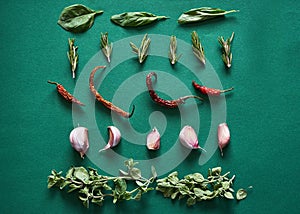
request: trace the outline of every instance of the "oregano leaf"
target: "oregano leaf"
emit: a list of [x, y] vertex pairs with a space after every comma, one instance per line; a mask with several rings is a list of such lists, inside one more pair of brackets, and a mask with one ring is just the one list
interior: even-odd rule
[[239, 189], [236, 194], [236, 199], [238, 200], [242, 200], [246, 198], [247, 196], [247, 191], [244, 189]]

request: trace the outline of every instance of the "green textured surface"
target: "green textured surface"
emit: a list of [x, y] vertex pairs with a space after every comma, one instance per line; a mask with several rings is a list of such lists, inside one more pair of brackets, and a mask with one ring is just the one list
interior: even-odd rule
[[[182, 0], [172, 1], [168, 0], [98, 1], [94, 0], [80, 1], [19, 1], [12, 0], [0, 2], [1, 37], [0, 48], [1, 70], [0, 76], [1, 88], [1, 142], [0, 146], [1, 162], [0, 178], [1, 183], [0, 208], [1, 213], [86, 213], [90, 212], [113, 213], [208, 213], [297, 213], [299, 206], [299, 134], [300, 120], [299, 111], [300, 89], [299, 85], [300, 73], [299, 46], [299, 1], [293, 0], [286, 1], [272, 0], [257, 1]], [[218, 150], [204, 166], [198, 166], [199, 153], [194, 152], [176, 168], [182, 176], [188, 173], [199, 171], [205, 173], [208, 168], [219, 165], [236, 175], [235, 188], [253, 186], [248, 198], [240, 203], [219, 199], [209, 202], [204, 202], [193, 207], [187, 207], [183, 201], [172, 201], [153, 191], [145, 196], [140, 202], [123, 202], [115, 206], [108, 200], [101, 208], [94, 206], [87, 210], [81, 204], [76, 195], [47, 188], [47, 177], [53, 168], [64, 171], [73, 165], [93, 166], [88, 158], [81, 160], [78, 154], [73, 151], [68, 141], [69, 132], [73, 128], [72, 107], [57, 96], [54, 87], [45, 82], [49, 79], [60, 82], [73, 93], [75, 82], [72, 80], [66, 55], [68, 37], [75, 37], [80, 59], [78, 70], [79, 75], [85, 64], [99, 51], [99, 34], [108, 30], [111, 41], [117, 41], [127, 37], [145, 33], [171, 35], [190, 43], [190, 34], [191, 30], [197, 30], [206, 49], [206, 56], [214, 67], [224, 87], [233, 85], [236, 89], [227, 100], [227, 121], [232, 132], [231, 145], [225, 150], [225, 157], [221, 159]], [[73, 35], [59, 27], [56, 22], [63, 7], [79, 2], [93, 9], [103, 9], [105, 13], [96, 18], [93, 27], [85, 33]], [[201, 6], [209, 6], [227, 9], [239, 9], [240, 12], [223, 19], [199, 25], [179, 26], [175, 21], [182, 11]], [[137, 29], [124, 29], [109, 22], [109, 16], [126, 11], [147, 11], [159, 15], [165, 15], [171, 18], [150, 26]], [[114, 96], [114, 91], [105, 89], [114, 88], [131, 74], [136, 72], [136, 61], [129, 60], [117, 66], [107, 80], [116, 79], [111, 86], [103, 85], [107, 98]], [[228, 37], [233, 30], [236, 34], [233, 46], [233, 66], [228, 73], [220, 59], [217, 37], [221, 35]], [[149, 130], [150, 126], [144, 126], [154, 105], [144, 94], [136, 98], [136, 105], [146, 110], [137, 110], [137, 116], [132, 118], [132, 126], [143, 133]], [[99, 131], [106, 135], [106, 127], [111, 121], [109, 111], [96, 104]], [[121, 154], [135, 158], [144, 158], [148, 156], [127, 142], [114, 150]], [[180, 124], [173, 110], [173, 114], [165, 114], [171, 122], [165, 137], [166, 141], [176, 139]], [[152, 63], [156, 65], [155, 69], [173, 73], [167, 61], [159, 66], [155, 63], [158, 59], [151, 57], [143, 69], [152, 69]], [[205, 135], [209, 122], [209, 111], [204, 104], [201, 117], [203, 129]], [[177, 66], [178, 77], [185, 77], [180, 71], [182, 67]], [[190, 84], [188, 80], [183, 80], [185, 84]]]

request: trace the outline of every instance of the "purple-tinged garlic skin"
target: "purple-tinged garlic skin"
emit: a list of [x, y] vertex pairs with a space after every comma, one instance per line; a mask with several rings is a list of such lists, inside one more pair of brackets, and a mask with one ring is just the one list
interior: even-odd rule
[[218, 130], [218, 145], [221, 152], [222, 157], [223, 155], [223, 148], [229, 144], [230, 138], [230, 132], [227, 124], [225, 123], [221, 123], [220, 125], [219, 123]]
[[84, 127], [77, 127], [72, 130], [69, 137], [71, 145], [76, 151], [80, 153], [81, 158], [84, 158], [85, 153], [86, 153], [89, 147], [88, 133], [88, 129]]
[[108, 126], [109, 138], [109, 140], [107, 144], [103, 149], [99, 150], [99, 152], [104, 151], [110, 148], [114, 147], [118, 145], [121, 139], [121, 134], [119, 130], [119, 129], [114, 126]]
[[192, 127], [187, 125], [183, 127], [179, 135], [179, 137], [181, 144], [187, 148], [192, 149], [199, 149], [200, 147], [198, 143], [198, 139], [197, 135]]
[[150, 150], [158, 150], [160, 147], [160, 134], [156, 128], [155, 126], [152, 131], [148, 134], [147, 138], [147, 142], [146, 145], [149, 151]]

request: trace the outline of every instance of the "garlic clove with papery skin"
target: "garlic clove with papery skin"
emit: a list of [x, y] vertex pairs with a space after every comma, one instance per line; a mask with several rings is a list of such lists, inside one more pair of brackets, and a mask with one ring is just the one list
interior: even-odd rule
[[158, 150], [160, 147], [160, 134], [156, 128], [155, 126], [152, 131], [148, 134], [147, 138], [147, 142], [146, 145], [149, 151], [150, 150]]
[[204, 149], [199, 146], [197, 134], [196, 134], [194, 129], [190, 126], [186, 125], [188, 126], [184, 126], [180, 132], [179, 137], [181, 144], [187, 148], [192, 149], [200, 149], [204, 151], [205, 151]]
[[76, 151], [80, 153], [81, 158], [84, 158], [84, 156], [87, 151], [89, 147], [88, 133], [88, 129], [84, 127], [76, 127], [78, 128], [74, 128], [71, 132], [69, 138], [71, 145]]
[[109, 140], [107, 144], [103, 149], [99, 150], [99, 152], [104, 151], [110, 148], [114, 147], [118, 145], [121, 139], [121, 134], [119, 130], [119, 129], [114, 126], [108, 126], [109, 138]]
[[225, 123], [221, 123], [220, 125], [219, 123], [218, 130], [218, 145], [221, 152], [222, 157], [223, 155], [223, 148], [229, 144], [230, 138], [230, 132], [227, 124]]

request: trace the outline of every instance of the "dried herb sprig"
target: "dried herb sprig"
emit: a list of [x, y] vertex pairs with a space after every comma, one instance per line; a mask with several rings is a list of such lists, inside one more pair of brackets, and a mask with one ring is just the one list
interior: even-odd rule
[[143, 63], [143, 61], [147, 58], [148, 54], [148, 52], [149, 46], [151, 41], [149, 37], [148, 39], [148, 34], [145, 34], [143, 38], [139, 49], [134, 43], [130, 42], [130, 45], [132, 49], [132, 51], [138, 55], [139, 63]]
[[194, 31], [191, 33], [192, 43], [192, 47], [194, 55], [196, 56], [199, 61], [205, 65], [206, 62], [204, 53], [204, 49], [201, 43], [198, 35], [196, 31]]
[[204, 7], [200, 7], [202, 8], [198, 8], [192, 9], [183, 13], [178, 19], [178, 23], [181, 24], [193, 23], [198, 22], [202, 22], [211, 19], [226, 15], [227, 14], [235, 12], [238, 12], [238, 10], [232, 10], [228, 11], [218, 8]]
[[108, 33], [106, 32], [107, 33], [102, 34], [104, 33], [101, 33], [101, 49], [103, 53], [106, 57], [108, 62], [110, 63], [111, 58], [110, 58], [112, 51], [113, 46], [112, 43], [109, 42], [108, 37]]
[[187, 198], [187, 205], [190, 206], [195, 204], [200, 201], [209, 200], [219, 197], [230, 199], [234, 199], [232, 186], [235, 175], [230, 178], [229, 176], [230, 172], [221, 175], [221, 167], [214, 167], [216, 168], [209, 169], [207, 179], [200, 173], [195, 173], [187, 175], [182, 179], [178, 179], [178, 172], [173, 172], [166, 177], [161, 179], [157, 179], [157, 185], [156, 190], [162, 192], [164, 196], [173, 199], [179, 198], [177, 199]]
[[[156, 179], [157, 175], [153, 166], [152, 169], [152, 177], [148, 179], [142, 177], [141, 170], [134, 166], [138, 163], [133, 161], [133, 159], [128, 159], [130, 160], [125, 161], [125, 166], [127, 167], [127, 171], [120, 170], [121, 175], [116, 177], [106, 176], [98, 174], [97, 170], [92, 168], [85, 169], [84, 167], [71, 167], [67, 172], [65, 177], [62, 176], [62, 172], [58, 172], [54, 170], [51, 171], [51, 175], [48, 176], [48, 188], [57, 187], [61, 190], [68, 186], [68, 192], [77, 191], [80, 199], [85, 207], [89, 207], [90, 203], [93, 203], [102, 206], [105, 199], [109, 197], [113, 197], [113, 204], [123, 200], [140, 200], [143, 194], [154, 189], [148, 186]], [[132, 190], [127, 190], [127, 181], [134, 181], [137, 187]]]
[[75, 41], [75, 39], [74, 38], [70, 38], [68, 39], [69, 47], [69, 51], [67, 53], [68, 58], [71, 66], [72, 76], [74, 79], [75, 77], [75, 72], [77, 67], [78, 61], [78, 56], [79, 58], [77, 51], [78, 47], [74, 45]]
[[227, 68], [230, 68], [232, 63], [232, 59], [231, 44], [233, 40], [234, 36], [234, 31], [231, 36], [231, 37], [226, 40], [221, 36], [222, 37], [218, 37], [218, 40], [220, 44], [222, 47], [222, 59], [224, 63]]
[[172, 35], [170, 38], [170, 44], [169, 59], [171, 64], [174, 65], [179, 59], [182, 55], [181, 53], [178, 57], [176, 53], [177, 49], [177, 41], [176, 36]]

